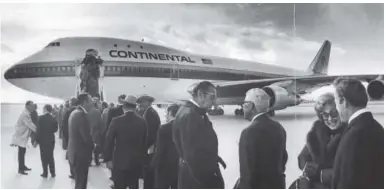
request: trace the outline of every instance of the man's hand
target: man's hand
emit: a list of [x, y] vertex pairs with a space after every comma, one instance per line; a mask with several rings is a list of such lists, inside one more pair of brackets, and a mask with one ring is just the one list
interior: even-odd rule
[[319, 176], [320, 172], [318, 166], [319, 165], [313, 162], [307, 162], [307, 163], [304, 170], [304, 175], [311, 179]]
[[155, 145], [153, 145], [155, 144], [151, 145], [147, 152], [149, 154], [153, 154], [155, 151]]
[[36, 148], [38, 144], [36, 141], [34, 142], [32, 143], [34, 144], [32, 144], [34, 148]]

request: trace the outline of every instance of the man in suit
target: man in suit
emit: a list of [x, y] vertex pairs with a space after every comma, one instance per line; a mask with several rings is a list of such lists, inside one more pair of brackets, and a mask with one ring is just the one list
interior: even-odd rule
[[73, 97], [69, 100], [69, 108], [65, 111], [62, 119], [63, 135], [63, 141], [62, 139], [63, 147], [66, 151], [67, 149], [69, 137], [69, 117], [73, 110], [74, 111], [76, 109], [77, 103], [78, 102], [77, 98]]
[[58, 113], [59, 111], [57, 120], [59, 127], [58, 125], [59, 133], [59, 138], [62, 139], [63, 135], [62, 126], [62, 122], [64, 111], [64, 107], [62, 103], [59, 107]]
[[146, 153], [146, 141], [147, 129], [145, 120], [141, 117], [134, 113], [136, 106], [136, 98], [133, 96], [127, 96], [123, 102], [123, 106], [124, 114], [113, 119], [110, 125], [109, 132], [108, 130], [106, 141], [104, 161], [107, 162], [113, 160], [112, 172], [112, 176], [114, 183], [114, 187], [117, 189], [126, 189], [127, 186], [131, 189], [138, 189], [142, 163]]
[[94, 145], [95, 145], [94, 150], [94, 160], [96, 165], [99, 166], [100, 164], [99, 160], [99, 156], [101, 151], [101, 146], [103, 125], [101, 115], [101, 113], [98, 106], [98, 99], [94, 98], [93, 99], [93, 106], [87, 115], [90, 123], [92, 137]]
[[197, 189], [224, 188], [224, 182], [218, 163], [222, 164], [225, 169], [226, 165], [218, 155], [218, 138], [206, 113], [215, 103], [217, 96], [215, 86], [211, 83], [207, 81], [203, 81], [193, 86], [194, 88], [188, 92], [192, 95], [192, 99], [183, 104], [177, 113], [176, 118], [173, 123], [173, 140], [176, 146], [180, 158], [178, 182], [178, 189], [186, 189], [190, 188]]
[[[37, 104], [34, 104], [34, 110], [32, 111], [30, 115], [31, 115], [32, 122], [36, 125], [34, 126], [37, 126], [38, 122]], [[31, 143], [35, 148], [36, 146], [36, 133], [33, 131], [32, 130], [30, 137], [31, 135]]]
[[105, 135], [107, 135], [107, 132], [111, 122], [113, 118], [123, 115], [123, 110], [122, 105], [123, 101], [126, 97], [127, 96], [123, 94], [118, 97], [118, 103], [117, 107], [114, 107], [109, 110], [107, 114], [107, 119], [106, 126]]
[[[112, 108], [108, 110], [107, 117], [107, 119], [103, 137], [104, 137], [106, 141], [106, 139], [110, 124], [113, 118], [120, 116], [124, 114], [123, 109], [123, 105], [122, 107], [123, 101], [126, 97], [127, 96], [123, 94], [118, 97], [118, 105], [116, 107], [112, 107]], [[109, 186], [113, 189], [114, 189], [114, 185]], [[112, 180], [112, 176], [109, 178]], [[113, 163], [108, 163], [111, 164]], [[112, 175], [112, 173], [110, 174]]]
[[109, 110], [108, 105], [105, 101], [104, 103], [103, 101], [102, 106], [101, 119], [102, 123], [101, 140], [101, 155], [103, 158], [103, 151], [105, 138], [105, 134], [104, 133], [106, 129], [107, 117], [108, 112]]
[[18, 148], [18, 173], [24, 175], [29, 175], [24, 171], [30, 171], [31, 169], [26, 166], [25, 163], [25, 159], [26, 147], [31, 134], [31, 133], [36, 131], [36, 126], [32, 121], [31, 117], [31, 113], [35, 108], [34, 103], [31, 101], [27, 101], [25, 105], [25, 109], [22, 112], [17, 121], [15, 128], [15, 132], [12, 138], [11, 145], [12, 146], [17, 146]]
[[249, 126], [242, 131], [239, 143], [240, 178], [238, 188], [243, 189], [285, 189], [285, 167], [288, 157], [286, 149], [286, 133], [281, 124], [271, 119], [267, 114], [269, 107], [270, 96], [263, 90], [258, 88], [247, 91], [243, 106], [244, 116], [247, 120], [252, 122]]
[[358, 80], [340, 77], [333, 82], [335, 100], [340, 117], [343, 122], [348, 123], [348, 126], [345, 130], [337, 151], [333, 171], [332, 188], [355, 189], [384, 189], [384, 128], [374, 118], [371, 112], [366, 109], [368, 98], [365, 88], [362, 83]]
[[[69, 139], [69, 118], [71, 113], [75, 110], [78, 103], [78, 99], [74, 97], [72, 97], [69, 101], [68, 107], [69, 105], [69, 107], [65, 112], [63, 116], [62, 122], [63, 132], [62, 145], [64, 150], [67, 150]], [[74, 179], [74, 175], [75, 175], [72, 167], [70, 163], [69, 161], [69, 163], [70, 173], [69, 178]], [[66, 151], [66, 159], [68, 159], [68, 156]]]
[[156, 147], [155, 153], [152, 161], [152, 165], [155, 169], [155, 189], [177, 189], [178, 181], [178, 172], [179, 156], [175, 145], [173, 141], [172, 135], [172, 131], [173, 121], [177, 112], [179, 108], [178, 104], [173, 104], [167, 108], [166, 120], [167, 124], [162, 125], [158, 132], [158, 136], [157, 138], [155, 147]]
[[143, 117], [146, 121], [147, 125], [147, 145], [148, 153], [146, 158], [146, 162], [144, 168], [144, 188], [146, 189], [150, 189], [154, 188], [154, 168], [151, 167], [151, 161], [153, 157], [154, 154], [155, 144], [157, 137], [158, 130], [160, 126], [160, 119], [158, 114], [157, 111], [152, 108], [152, 104], [154, 100], [154, 98], [150, 96], [146, 95], [142, 95], [138, 97], [137, 101], [140, 112], [143, 112]]
[[43, 115], [39, 116], [37, 128], [37, 143], [38, 143], [40, 147], [41, 163], [42, 161], [43, 173], [40, 175], [44, 178], [47, 178], [48, 172], [48, 167], [49, 167], [52, 178], [56, 176], [55, 171], [54, 152], [55, 142], [55, 138], [54, 134], [58, 129], [58, 125], [56, 120], [50, 113], [53, 111], [52, 106], [48, 104], [44, 106], [43, 111]]
[[68, 150], [67, 152], [69, 160], [75, 174], [75, 189], [87, 189], [87, 183], [89, 166], [91, 162], [92, 158], [92, 152], [94, 145], [92, 139], [91, 133], [90, 124], [88, 120], [87, 114], [91, 109], [93, 107], [93, 103], [90, 95], [86, 93], [83, 93], [78, 96], [78, 105], [76, 109], [70, 114], [69, 121], [69, 137]]

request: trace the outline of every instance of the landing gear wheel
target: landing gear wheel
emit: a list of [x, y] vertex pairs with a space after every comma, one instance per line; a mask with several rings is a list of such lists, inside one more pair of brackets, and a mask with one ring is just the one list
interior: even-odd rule
[[235, 109], [234, 113], [236, 116], [240, 115], [240, 110], [239, 109]]
[[243, 109], [236, 109], [234, 112], [236, 116], [240, 116], [244, 115]]
[[210, 109], [208, 112], [209, 115], [224, 115], [224, 110], [223, 109], [218, 107], [219, 108]]
[[219, 108], [218, 111], [219, 115], [224, 115], [224, 110], [221, 108]]

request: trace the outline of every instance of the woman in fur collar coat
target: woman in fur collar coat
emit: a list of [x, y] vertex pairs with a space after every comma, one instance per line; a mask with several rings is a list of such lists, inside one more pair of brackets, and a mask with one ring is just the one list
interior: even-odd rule
[[332, 170], [336, 153], [345, 125], [345, 124], [341, 122], [334, 100], [334, 95], [329, 93], [328, 94], [324, 94], [319, 97], [315, 105], [315, 109], [318, 119], [314, 123], [307, 135], [306, 144], [298, 157], [299, 168], [305, 173], [303, 175], [309, 179], [312, 188], [322, 189], [323, 188], [330, 188], [332, 177]]

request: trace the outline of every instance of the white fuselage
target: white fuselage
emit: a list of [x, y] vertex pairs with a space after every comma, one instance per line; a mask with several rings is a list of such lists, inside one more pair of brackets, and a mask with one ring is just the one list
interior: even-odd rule
[[5, 77], [9, 82], [23, 89], [43, 95], [63, 99], [67, 99], [76, 94], [76, 86], [79, 81], [75, 76], [74, 66], [84, 58], [86, 49], [96, 49], [100, 58], [104, 60], [104, 76], [100, 81], [103, 88], [105, 100], [115, 101], [120, 94], [130, 94], [134, 95], [147, 94], [154, 96], [157, 102], [165, 102], [190, 98], [187, 92], [188, 87], [196, 82], [204, 80], [213, 81], [229, 81], [305, 75], [307, 73], [287, 68], [253, 62], [217, 57], [197, 55], [157, 45], [134, 41], [111, 38], [83, 37], [75, 37], [71, 38], [63, 38], [53, 41], [46, 47], [16, 64], [6, 72]]

